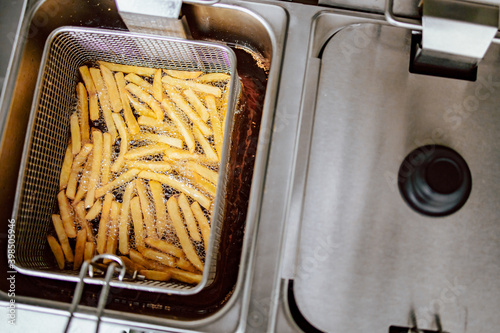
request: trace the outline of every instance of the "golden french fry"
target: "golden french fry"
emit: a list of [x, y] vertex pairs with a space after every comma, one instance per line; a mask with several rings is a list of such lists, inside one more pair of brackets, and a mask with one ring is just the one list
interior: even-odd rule
[[[135, 245], [137, 248], [144, 247], [144, 243], [145, 233], [140, 203], [140, 199], [138, 197], [134, 197], [131, 201], [130, 208], [133, 222], [135, 239]], [[130, 254], [132, 260], [132, 250], [130, 250]]]
[[184, 253], [183, 250], [168, 242], [164, 240], [150, 238], [146, 238], [145, 241], [146, 245], [147, 245], [152, 248], [156, 249], [167, 254], [180, 258], [184, 257]]
[[201, 71], [192, 71], [176, 70], [172, 70], [164, 69], [164, 71], [167, 75], [180, 79], [195, 79], [204, 73]]
[[88, 190], [88, 185], [90, 177], [93, 157], [92, 159], [92, 151], [88, 156], [84, 166], [82, 166], [83, 171], [80, 179], [78, 189], [76, 194], [73, 200], [72, 205], [75, 206], [83, 199]]
[[171, 187], [176, 190], [184, 193], [200, 203], [204, 208], [209, 209], [211, 204], [210, 200], [200, 192], [194, 188], [189, 186], [170, 175], [160, 174], [148, 171], [141, 171], [137, 177], [151, 180], [155, 180], [161, 183]]
[[[138, 86], [147, 92], [147, 93], [152, 94], [154, 93], [153, 88], [153, 86], [137, 75], [132, 73], [125, 76], [125, 80]], [[141, 98], [138, 96], [137, 96], [137, 97]]]
[[60, 270], [64, 269], [65, 263], [65, 261], [63, 251], [61, 247], [57, 241], [53, 236], [49, 235], [48, 237], [47, 235], [47, 240], [56, 260], [57, 263]]
[[212, 83], [217, 82], [226, 81], [230, 80], [231, 76], [229, 74], [223, 73], [208, 73], [210, 74], [205, 74], [197, 78], [198, 83], [199, 82], [206, 83]]
[[94, 145], [93, 152], [93, 156], [90, 178], [89, 178], [87, 194], [85, 200], [85, 207], [88, 208], [92, 207], [96, 198], [95, 193], [97, 187], [100, 182], [101, 170], [103, 150], [103, 137], [102, 133], [98, 130], [94, 129], [92, 132], [92, 141]]
[[96, 200], [92, 207], [89, 210], [85, 216], [85, 219], [89, 221], [93, 220], [94, 219], [101, 213], [102, 207], [102, 203], [99, 199], [97, 200]]
[[135, 140], [142, 141], [150, 141], [156, 143], [163, 143], [176, 148], [182, 149], [183, 147], [183, 141], [177, 138], [172, 137], [165, 135], [149, 133], [141, 133], [136, 135], [132, 138]]
[[90, 68], [90, 73], [92, 77], [94, 82], [101, 107], [104, 120], [108, 131], [111, 135], [113, 141], [115, 140], [117, 135], [115, 126], [111, 117], [112, 113], [109, 96], [106, 90], [104, 82], [99, 69], [94, 68]]
[[144, 279], [159, 281], [169, 281], [171, 278], [172, 274], [169, 272], [163, 272], [151, 270], [141, 270], [138, 272], [146, 278]]
[[193, 127], [193, 133], [195, 137], [195, 138], [200, 144], [204, 152], [208, 159], [213, 160], [218, 160], [218, 156], [213, 149], [211, 144], [208, 141], [203, 135], [197, 127]]
[[183, 93], [189, 103], [194, 107], [196, 111], [204, 122], [208, 121], [210, 116], [204, 104], [192, 89], [185, 89], [187, 90], [183, 90]]
[[138, 75], [149, 76], [149, 77], [154, 75], [156, 70], [152, 68], [136, 66], [126, 65], [119, 64], [102, 61], [98, 61], [98, 65], [103, 65], [115, 72], [134, 73]]
[[79, 82], [77, 86], [78, 112], [79, 111], [80, 126], [81, 140], [84, 142], [91, 140], [90, 139], [89, 114], [88, 99], [87, 91], [83, 83]]
[[128, 273], [132, 275], [135, 271], [138, 271], [146, 269], [144, 266], [134, 262], [132, 260], [125, 256], [120, 256], [119, 258], [122, 260], [125, 266]]
[[144, 223], [146, 227], [146, 231], [147, 237], [153, 238], [157, 238], [158, 235], [155, 224], [154, 216], [150, 206], [150, 203], [148, 197], [148, 193], [145, 185], [142, 179], [136, 179], [135, 184], [137, 191], [138, 196], [140, 200], [142, 212], [144, 219]]
[[84, 260], [90, 260], [94, 257], [95, 251], [95, 243], [91, 242], [86, 242], [84, 252]]
[[66, 188], [69, 178], [71, 171], [72, 164], [73, 160], [72, 149], [71, 143], [70, 143], [67, 148], [63, 162], [60, 175], [60, 190]]
[[121, 139], [120, 142], [120, 150], [119, 155], [116, 159], [111, 169], [114, 172], [118, 172], [122, 167], [125, 160], [125, 155], [128, 150], [128, 144], [129, 140], [127, 131], [125, 127], [125, 123], [121, 115], [117, 114], [113, 114], [113, 119], [116, 125], [117, 129]]
[[113, 190], [118, 187], [122, 186], [123, 184], [127, 183], [132, 180], [139, 174], [140, 170], [136, 169], [130, 169], [122, 174], [118, 177], [112, 181], [96, 190], [95, 193], [96, 197], [100, 197]]
[[75, 155], [79, 153], [81, 148], [81, 139], [80, 126], [79, 122], [78, 115], [75, 111], [70, 117], [71, 143], [72, 141], [72, 153]]
[[199, 272], [187, 259], [182, 257], [183, 258], [177, 258], [176, 262], [176, 266], [180, 269], [190, 272], [194, 273]]
[[194, 202], [191, 206], [192, 211], [198, 223], [198, 225], [200, 229], [204, 243], [205, 249], [208, 249], [210, 232], [210, 225], [207, 218], [206, 217], [201, 208], [197, 202]]
[[87, 237], [86, 230], [82, 229], [78, 231], [77, 236], [75, 248], [74, 262], [73, 266], [73, 270], [75, 270], [79, 269], [83, 261], [85, 246]]
[[[121, 203], [115, 202], [117, 201], [112, 201], [110, 213], [110, 222], [108, 226], [109, 228], [108, 236], [106, 244], [106, 249], [105, 253], [110, 254], [116, 254], [117, 247], [118, 243], [119, 221], [119, 214], [121, 210]], [[105, 264], [106, 263], [111, 261], [105, 260]]]
[[175, 137], [180, 137], [180, 135], [178, 131], [176, 126], [172, 123], [162, 122], [158, 121], [156, 118], [147, 116], [140, 116], [138, 119], [138, 123], [142, 126], [160, 130], [165, 132]]
[[128, 83], [125, 88], [131, 93], [147, 104], [154, 112], [156, 117], [159, 121], [163, 121], [164, 117], [164, 113], [161, 107], [159, 102], [152, 96], [137, 85], [132, 83]]
[[206, 97], [207, 106], [210, 114], [210, 118], [214, 135], [214, 142], [216, 151], [220, 159], [222, 154], [223, 140], [223, 132], [216, 105], [214, 96], [208, 94]]
[[203, 177], [210, 181], [215, 185], [217, 185], [218, 181], [218, 173], [208, 168], [197, 163], [192, 161], [188, 161], [187, 164], [188, 168], [195, 172], [199, 174]]
[[124, 254], [128, 254], [130, 248], [129, 244], [130, 214], [129, 215], [130, 209], [130, 205], [134, 191], [134, 182], [130, 182], [127, 186], [124, 193], [123, 198], [122, 211], [121, 209], [119, 224], [119, 249], [120, 253]]
[[162, 80], [163, 84], [171, 85], [183, 89], [188, 89], [190, 88], [196, 91], [208, 94], [211, 94], [217, 97], [222, 97], [222, 92], [220, 88], [211, 85], [188, 80], [177, 79], [169, 76], [165, 76]]
[[88, 94], [89, 99], [88, 103], [89, 107], [89, 116], [91, 120], [99, 120], [99, 110], [97, 92], [91, 75], [87, 66], [81, 66], [79, 69], [81, 75], [86, 87]]
[[164, 172], [168, 171], [172, 169], [172, 167], [169, 163], [165, 162], [145, 161], [127, 161], [125, 165], [129, 168], [133, 168], [143, 170], [147, 170], [155, 172]]
[[166, 149], [170, 148], [171, 147], [163, 143], [156, 143], [149, 145], [140, 147], [129, 150], [123, 157], [127, 160], [133, 160], [141, 158], [148, 156], [158, 155], [159, 154], [163, 154]]
[[191, 120], [194, 125], [198, 127], [205, 136], [211, 136], [212, 132], [209, 127], [195, 111], [191, 107], [184, 98], [179, 92], [177, 92], [175, 88], [169, 85], [165, 85], [165, 89], [168, 95], [178, 108], [183, 111], [190, 120]]
[[112, 147], [112, 141], [110, 133], [105, 132], [104, 134], [103, 132], [103, 146], [102, 155], [101, 178], [101, 185], [106, 185], [110, 180], [111, 161]]
[[129, 101], [132, 105], [137, 113], [142, 116], [150, 117], [156, 119], [156, 116], [154, 112], [145, 104], [141, 102], [133, 96], [130, 92], [126, 91], [127, 97]]
[[125, 121], [130, 132], [130, 134], [134, 135], [140, 132], [140, 128], [130, 106], [130, 104], [126, 89], [125, 88], [126, 85], [123, 73], [119, 72], [115, 74], [115, 80], [116, 80], [120, 96], [124, 112]]
[[76, 230], [74, 220], [74, 215], [73, 210], [70, 204], [68, 199], [65, 194], [64, 191], [60, 191], [57, 197], [61, 217], [67, 237], [72, 238], [76, 238]]
[[[85, 217], [86, 212], [85, 211], [84, 203], [81, 200], [75, 207], [75, 215], [76, 219], [82, 228], [82, 230], [85, 230], [86, 234], [86, 240], [90, 242], [94, 242], [96, 240], [95, 239], [92, 227], [88, 220]], [[78, 239], [78, 235], [77, 233], [77, 237]]]
[[156, 261], [164, 265], [171, 267], [175, 267], [175, 261], [174, 257], [171, 256], [162, 252], [148, 248], [144, 248], [140, 251], [142, 255], [146, 258]]
[[164, 198], [163, 189], [161, 183], [151, 180], [153, 181], [149, 181], [149, 185], [151, 190], [156, 214], [156, 228], [158, 236], [161, 237], [167, 229], [167, 219], [166, 207], [164, 202]]
[[198, 227], [195, 220], [193, 213], [191, 210], [189, 202], [187, 198], [184, 193], [181, 193], [178, 198], [178, 204], [183, 214], [185, 223], [189, 232], [189, 234], [194, 241], [201, 241], [201, 238], [199, 234]]
[[110, 218], [111, 208], [113, 200], [113, 195], [110, 193], [106, 193], [103, 204], [101, 217], [100, 219], [98, 232], [97, 239], [97, 245], [96, 249], [99, 254], [104, 254], [106, 247], [106, 242], [108, 231], [108, 225]]
[[182, 248], [188, 259], [195, 267], [201, 271], [203, 271], [203, 264], [197, 254], [189, 237], [185, 228], [184, 223], [180, 214], [179, 209], [178, 202], [176, 196], [173, 196], [168, 199], [167, 203], [167, 207], [168, 213], [172, 219], [172, 223], [176, 232], [178, 238]]
[[161, 104], [170, 119], [174, 122], [177, 127], [178, 131], [180, 132], [183, 137], [185, 142], [188, 147], [190, 152], [193, 153], [196, 147], [194, 137], [188, 125], [184, 121], [177, 113], [174, 108], [172, 104], [168, 99], [164, 98]]
[[172, 278], [176, 280], [190, 284], [198, 284], [200, 283], [202, 279], [202, 275], [200, 274], [190, 272], [179, 269], [172, 268], [168, 270], [172, 275]]
[[164, 161], [187, 161], [192, 160], [210, 164], [218, 163], [218, 159], [212, 160], [207, 156], [189, 152], [184, 150], [173, 148], [169, 148], [164, 150]]
[[162, 77], [162, 73], [161, 69], [157, 69], [157, 70], [154, 76], [153, 83], [153, 87], [152, 85], [153, 91], [153, 97], [155, 97], [161, 104], [163, 96], [162, 80], [161, 82]]
[[148, 269], [158, 270], [163, 271], [165, 271], [166, 266], [162, 265], [158, 262], [148, 259], [147, 259], [138, 251], [134, 249], [130, 249], [130, 253], [129, 254], [131, 261]]
[[60, 216], [56, 214], [52, 214], [52, 221], [58, 238], [65, 257], [67, 262], [73, 262], [74, 258], [72, 250], [70, 246], [67, 234], [66, 234], [64, 226]]
[[115, 80], [113, 74], [109, 68], [102, 64], [100, 67], [102, 75], [110, 100], [111, 107], [114, 112], [119, 112], [123, 109], [119, 92], [118, 91], [117, 85]]
[[72, 165], [72, 169], [69, 178], [66, 190], [66, 194], [68, 198], [73, 200], [76, 195], [76, 188], [78, 183], [78, 179], [80, 174], [83, 170], [82, 171], [82, 166], [85, 162], [88, 156], [93, 149], [93, 145], [90, 143], [86, 143], [79, 153], [74, 159]]
[[216, 186], [212, 183], [207, 180], [196, 173], [191, 173], [184, 176], [189, 179], [190, 179], [192, 184], [196, 187], [200, 189], [204, 192], [208, 194], [213, 198], [216, 196]]

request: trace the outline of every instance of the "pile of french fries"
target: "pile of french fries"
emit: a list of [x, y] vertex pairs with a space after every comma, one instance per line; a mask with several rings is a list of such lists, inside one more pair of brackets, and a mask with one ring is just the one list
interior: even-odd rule
[[[147, 279], [166, 281], [172, 279], [191, 284], [200, 283], [210, 232], [210, 218], [216, 191], [223, 139], [223, 126], [225, 119], [230, 75], [222, 73], [205, 73], [198, 71], [166, 70], [99, 62], [96, 67], [81, 66], [79, 70], [83, 82], [79, 82], [76, 89], [78, 104], [70, 119], [71, 133], [60, 176], [60, 190], [57, 196], [59, 214], [51, 215], [56, 237], [48, 235], [47, 240], [60, 269], [68, 268], [79, 269], [83, 261], [91, 259], [94, 255], [106, 253], [119, 255], [130, 272], [137, 271]], [[68, 239], [76, 238], [74, 252]], [[105, 132], [94, 124], [105, 123]], [[93, 225], [98, 220], [97, 235]]]

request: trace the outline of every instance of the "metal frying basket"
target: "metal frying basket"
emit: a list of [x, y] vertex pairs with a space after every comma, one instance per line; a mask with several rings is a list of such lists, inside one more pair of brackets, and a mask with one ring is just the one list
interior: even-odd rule
[[[110, 286], [132, 289], [175, 294], [194, 294], [213, 281], [216, 269], [216, 262], [222, 227], [227, 176], [226, 169], [228, 161], [234, 110], [239, 85], [236, 81], [236, 59], [232, 50], [220, 44], [105, 30], [67, 27], [56, 30], [49, 36], [45, 48], [37, 84], [37, 96], [33, 103], [18, 182], [14, 209], [16, 248], [15, 269], [24, 274], [68, 281], [79, 281], [78, 271], [58, 269], [46, 240], [59, 186], [59, 178], [69, 134], [71, 112], [76, 108], [76, 85], [79, 80], [78, 68], [83, 65], [93, 65], [99, 60], [121, 64], [167, 69], [202, 71], [210, 73], [221, 72], [231, 75], [223, 151], [219, 172], [219, 179], [211, 222], [211, 234], [205, 258], [205, 268], [201, 282], [195, 286], [174, 282], [112, 280]], [[85, 278], [86, 283], [103, 284], [103, 278]]]

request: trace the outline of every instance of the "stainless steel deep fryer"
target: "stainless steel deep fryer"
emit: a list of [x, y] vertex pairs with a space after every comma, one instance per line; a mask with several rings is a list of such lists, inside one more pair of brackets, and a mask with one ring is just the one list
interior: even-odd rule
[[[78, 81], [78, 68], [84, 64], [91, 65], [100, 60], [121, 64], [180, 70], [198, 70], [210, 73], [221, 72], [231, 75], [223, 151], [219, 173], [219, 181], [212, 215], [210, 240], [206, 255], [202, 282], [195, 286], [174, 282], [167, 282], [127, 280], [112, 280], [110, 286], [172, 294], [194, 294], [212, 282], [214, 278], [224, 210], [227, 175], [226, 170], [228, 161], [234, 110], [239, 85], [236, 81], [236, 61], [234, 53], [226, 46], [214, 43], [96, 29], [64, 27], [53, 32], [47, 39], [37, 84], [37, 95], [32, 108], [19, 176], [13, 216], [15, 224], [17, 242], [15, 267], [19, 272], [30, 275], [69, 281], [79, 281], [78, 272], [69, 270], [58, 271], [45, 238], [51, 222], [50, 217], [54, 210], [60, 172], [67, 143], [70, 124], [70, 115], [74, 108], [76, 99], [75, 88]], [[103, 278], [85, 278], [85, 283], [104, 284]]]

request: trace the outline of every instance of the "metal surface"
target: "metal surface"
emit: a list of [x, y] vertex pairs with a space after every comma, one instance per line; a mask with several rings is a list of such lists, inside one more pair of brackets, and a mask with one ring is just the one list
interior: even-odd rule
[[[480, 65], [477, 83], [418, 75], [408, 73], [410, 31], [374, 24], [345, 27], [329, 41], [323, 51], [307, 176], [294, 291], [300, 310], [313, 325], [323, 331], [387, 331], [390, 325], [411, 326], [410, 317], [415, 314], [420, 329], [437, 329], [436, 318], [441, 322], [444, 331], [456, 333], [467, 332], [494, 332], [500, 323], [496, 311], [500, 306], [500, 281], [496, 278], [500, 273], [500, 226], [496, 223], [499, 206], [500, 116], [495, 111], [500, 102], [496, 91], [500, 74], [497, 62], [498, 47], [492, 48]], [[439, 219], [422, 216], [410, 209], [401, 198], [397, 186], [397, 174], [404, 157], [415, 148], [430, 143], [452, 147], [464, 157], [471, 169], [473, 184], [471, 196], [463, 208], [455, 214]], [[365, 37], [364, 52], [346, 55], [344, 46], [361, 34]]]

